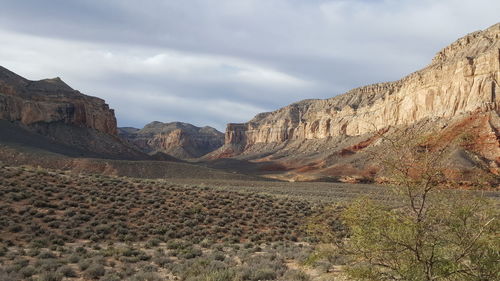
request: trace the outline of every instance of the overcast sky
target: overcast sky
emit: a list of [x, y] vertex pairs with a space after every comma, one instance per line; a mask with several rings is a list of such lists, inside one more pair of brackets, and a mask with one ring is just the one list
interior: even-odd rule
[[101, 97], [115, 110], [119, 125], [140, 127], [154, 120], [165, 122], [178, 121], [189, 122], [199, 126], [210, 125], [223, 131], [227, 122], [246, 122], [259, 112], [270, 111], [302, 99], [332, 97], [355, 87], [378, 82], [396, 80], [428, 64], [436, 52], [465, 34], [488, 27], [499, 21], [500, 0], [199, 0], [0, 0], [0, 65], [32, 80], [60, 77], [71, 86], [86, 94]]

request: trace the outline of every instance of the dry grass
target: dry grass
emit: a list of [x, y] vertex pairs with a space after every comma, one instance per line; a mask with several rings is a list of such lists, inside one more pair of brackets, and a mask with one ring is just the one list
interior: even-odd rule
[[[302, 183], [201, 179], [152, 180], [77, 174], [69, 172], [23, 167], [6, 166], [0, 163], [0, 281], [30, 280], [34, 281], [67, 280], [139, 281], [144, 280], [228, 281], [277, 280], [287, 281], [334, 280], [331, 271], [337, 275], [340, 262], [311, 255], [316, 242], [306, 235], [304, 225], [325, 203], [347, 202], [364, 194], [390, 204], [392, 199], [386, 188], [370, 185], [354, 185], [334, 183]], [[344, 229], [337, 218], [329, 218], [331, 227], [339, 231]], [[305, 269], [304, 264], [313, 266]]]
[[21, 245], [35, 241], [48, 245], [75, 241], [79, 239], [98, 241], [143, 241], [154, 237], [164, 241], [175, 238], [198, 242], [204, 239], [233, 242], [295, 241], [303, 236], [300, 226], [311, 212], [312, 206], [308, 202], [283, 198], [277, 199], [267, 195], [233, 191], [188, 185], [172, 184], [164, 181], [67, 174], [63, 172], [5, 166], [0, 170], [0, 192], [1, 234], [7, 242], [16, 245]]
[[1, 165], [0, 174], [0, 280], [132, 280], [286, 280], [284, 278], [302, 278], [300, 273], [290, 271], [286, 265], [287, 259], [301, 260], [306, 258], [311, 250], [308, 243], [303, 227], [308, 216], [315, 212], [313, 204], [308, 201], [199, 185], [172, 183], [161, 180], [149, 180], [110, 177], [95, 175], [77, 175], [61, 171], [7, 166]]

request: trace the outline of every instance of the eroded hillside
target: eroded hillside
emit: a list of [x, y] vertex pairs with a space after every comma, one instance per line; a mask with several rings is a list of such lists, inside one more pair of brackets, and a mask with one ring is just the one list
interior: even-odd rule
[[[277, 177], [289, 179], [310, 179], [334, 175], [361, 175], [371, 173], [373, 163], [363, 159], [365, 151], [381, 143], [376, 140], [381, 131], [391, 137], [392, 128], [410, 128], [425, 125], [427, 133], [448, 136], [448, 141], [460, 149], [464, 149], [478, 158], [482, 169], [497, 175], [500, 162], [500, 143], [499, 126], [500, 96], [499, 91], [500, 71], [500, 23], [485, 30], [468, 34], [437, 53], [429, 66], [398, 81], [365, 86], [326, 100], [305, 100], [268, 113], [261, 113], [247, 123], [239, 124], [229, 124], [226, 131], [225, 146], [205, 158], [212, 159], [231, 157], [259, 162], [274, 162], [274, 170], [282, 170]], [[464, 146], [458, 133], [451, 140], [446, 128], [461, 126], [460, 134], [470, 134], [475, 142], [474, 149]], [[468, 122], [475, 125], [465, 126]]]

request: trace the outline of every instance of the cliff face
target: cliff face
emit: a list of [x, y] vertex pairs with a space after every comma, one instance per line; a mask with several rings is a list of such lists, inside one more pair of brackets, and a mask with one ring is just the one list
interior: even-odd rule
[[114, 111], [101, 99], [85, 95], [71, 88], [59, 78], [36, 81], [30, 81], [0, 66], [0, 143], [20, 145], [53, 152], [73, 157], [90, 157], [137, 160], [150, 158], [147, 155], [123, 143], [117, 136], [117, 126]]
[[119, 135], [142, 150], [147, 153], [162, 152], [181, 159], [197, 158], [215, 150], [222, 146], [224, 142], [224, 134], [211, 127], [197, 127], [190, 124], [178, 122], [169, 123], [153, 122], [146, 125], [143, 129], [129, 128], [119, 128]]
[[106, 134], [117, 135], [117, 130], [116, 121], [113, 110], [108, 107], [104, 100], [94, 97], [87, 96], [71, 88], [59, 78], [36, 81], [31, 81], [21, 77], [14, 73], [0, 66], [0, 120], [18, 121], [25, 125], [30, 125], [38, 123], [49, 123], [58, 122], [74, 126], [86, 128], [91, 128]]
[[[273, 112], [261, 113], [248, 122], [240, 124], [228, 124], [225, 136], [225, 146], [208, 155], [204, 159], [234, 158], [251, 161], [257, 172], [270, 177], [288, 180], [313, 180], [355, 176], [372, 178], [379, 168], [376, 161], [369, 160], [371, 153], [382, 149], [380, 133], [397, 139], [395, 127], [413, 130], [423, 125], [428, 132], [434, 132], [437, 139], [452, 143], [456, 151], [449, 163], [458, 175], [477, 175], [479, 170], [498, 179], [500, 163], [500, 23], [485, 30], [469, 34], [440, 51], [428, 66], [403, 78], [399, 81], [375, 84], [354, 89], [344, 94], [324, 100], [306, 100], [289, 105]], [[464, 139], [470, 141], [466, 145]]]
[[258, 144], [281, 143], [292, 140], [312, 140], [343, 136], [358, 136], [392, 126], [413, 124], [427, 118], [451, 118], [473, 111], [494, 111], [498, 113], [500, 109], [499, 75], [500, 61], [500, 24], [496, 24], [488, 29], [470, 34], [458, 40], [438, 53], [429, 66], [398, 81], [371, 85], [355, 89], [336, 97], [324, 100], [307, 100], [292, 104], [273, 112], [259, 114], [247, 123], [241, 124], [228, 124], [225, 139], [226, 147], [239, 147], [236, 153], [243, 153], [251, 147]]

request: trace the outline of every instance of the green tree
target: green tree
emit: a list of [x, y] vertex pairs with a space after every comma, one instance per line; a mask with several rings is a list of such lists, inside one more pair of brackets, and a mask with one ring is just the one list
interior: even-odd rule
[[398, 133], [398, 139], [384, 138], [385, 148], [383, 153], [377, 156], [383, 165], [386, 176], [390, 179], [391, 187], [395, 194], [395, 205], [384, 204], [365, 198], [352, 203], [343, 213], [343, 219], [350, 233], [341, 246], [344, 253], [350, 257], [350, 262], [346, 269], [347, 273], [356, 280], [484, 280], [500, 280], [500, 230], [498, 205], [471, 192], [445, 190], [441, 187], [445, 184], [446, 161], [451, 145], [439, 147], [431, 144], [431, 137], [407, 131]]
[[452, 195], [448, 194], [430, 195], [424, 204], [425, 210], [423, 215], [416, 214], [411, 206], [390, 209], [382, 205], [367, 199], [360, 200], [352, 204], [344, 213], [345, 222], [350, 229], [350, 237], [345, 241], [344, 251], [352, 258], [347, 270], [350, 276], [358, 280], [496, 280], [500, 280], [499, 269], [500, 260], [499, 253], [500, 245], [498, 235], [499, 226], [492, 207], [487, 201], [479, 198], [467, 198], [463, 195]]

